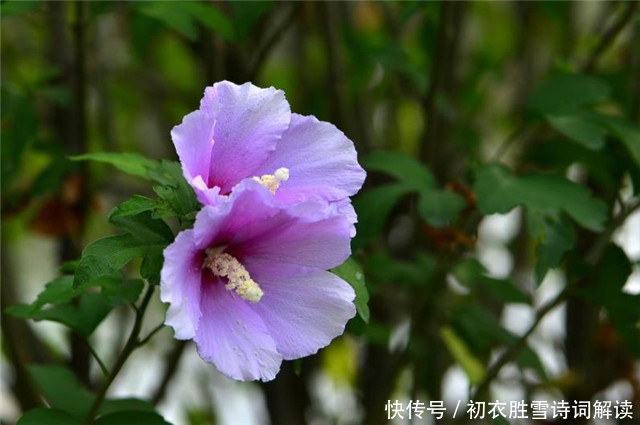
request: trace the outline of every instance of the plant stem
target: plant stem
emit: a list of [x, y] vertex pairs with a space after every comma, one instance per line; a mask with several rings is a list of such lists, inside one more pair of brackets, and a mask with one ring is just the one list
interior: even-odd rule
[[481, 396], [486, 392], [494, 378], [496, 378], [501, 369], [516, 356], [525, 345], [528, 338], [537, 328], [545, 316], [563, 302], [564, 302], [568, 294], [567, 288], [561, 292], [553, 299], [542, 307], [537, 313], [534, 321], [527, 331], [514, 342], [498, 359], [488, 370], [484, 378], [477, 388], [473, 395], [470, 399], [476, 399]]
[[98, 364], [102, 372], [105, 377], [108, 377], [109, 375], [108, 369], [95, 350], [91, 345], [87, 339], [86, 344], [88, 349], [90, 353], [94, 358]]
[[613, 43], [622, 30], [633, 17], [638, 6], [638, 2], [634, 1], [630, 1], [626, 5], [625, 9], [618, 18], [602, 35], [597, 46], [582, 67], [583, 72], [592, 72], [602, 55]]
[[140, 306], [137, 311], [134, 324], [129, 337], [112, 370], [94, 402], [82, 425], [90, 425], [98, 413], [100, 407], [106, 396], [108, 389], [118, 374], [129, 357], [136, 348], [140, 346], [139, 341], [139, 337], [142, 325], [144, 314], [148, 305], [154, 290], [154, 286], [149, 286], [145, 294]]
[[[566, 288], [554, 298], [537, 312], [534, 322], [526, 332], [506, 350], [488, 370], [483, 380], [478, 386], [471, 399], [483, 396], [491, 383], [497, 376], [503, 366], [514, 359], [525, 344], [528, 338], [535, 330], [545, 316], [556, 307], [567, 299], [570, 290]], [[593, 244], [586, 257], [587, 263], [594, 267], [598, 263], [611, 236], [617, 228], [621, 226], [632, 213], [640, 208], [640, 202], [637, 202], [625, 208], [612, 219], [611, 223], [608, 227]]]
[[163, 322], [158, 325], [145, 337], [140, 340], [139, 339], [138, 345], [140, 346], [144, 345], [159, 331], [164, 328], [164, 322]]

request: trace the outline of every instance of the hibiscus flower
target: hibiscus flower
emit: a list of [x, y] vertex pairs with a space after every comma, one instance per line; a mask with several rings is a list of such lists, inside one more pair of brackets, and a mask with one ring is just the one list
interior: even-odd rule
[[279, 202], [265, 185], [251, 178], [235, 184], [228, 196], [220, 197], [214, 205], [205, 205], [198, 214], [193, 229], [182, 231], [164, 253], [165, 260], [161, 275], [161, 300], [169, 304], [165, 323], [174, 329], [176, 339], [194, 339], [200, 356], [228, 377], [238, 380], [271, 380], [276, 376], [282, 360], [291, 360], [315, 353], [344, 331], [345, 323], [355, 315], [354, 292], [350, 285], [327, 270], [343, 263], [350, 254], [351, 224], [338, 205], [315, 197], [290, 205]]
[[283, 92], [272, 87], [264, 89], [249, 83], [238, 85], [225, 81], [207, 87], [199, 109], [185, 116], [181, 124], [173, 128], [171, 135], [182, 165], [185, 178], [193, 187], [201, 203], [214, 206], [222, 196], [229, 195], [243, 179], [253, 179], [267, 187], [281, 203], [292, 204], [315, 196], [331, 202], [338, 201], [346, 213], [355, 221], [355, 216], [347, 198], [353, 195], [361, 188], [366, 174], [357, 161], [357, 155], [353, 144], [343, 133], [330, 123], [320, 121], [314, 117], [292, 113]]

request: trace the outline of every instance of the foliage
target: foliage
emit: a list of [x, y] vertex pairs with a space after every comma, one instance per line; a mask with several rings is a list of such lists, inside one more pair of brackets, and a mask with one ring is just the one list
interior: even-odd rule
[[[314, 422], [355, 423], [358, 419], [333, 417], [308, 393], [319, 371], [330, 377], [342, 370], [347, 379], [338, 380], [365, 410], [361, 423], [386, 423], [381, 400], [420, 395], [441, 400], [447, 372], [457, 366], [466, 374], [473, 399], [491, 400], [504, 365], [516, 365], [509, 379], [526, 395], [547, 391], [572, 400], [591, 400], [616, 381], [639, 387], [634, 371], [640, 356], [640, 297], [630, 284], [638, 269], [638, 259], [620, 240], [640, 240], [629, 218], [640, 209], [640, 82], [637, 2], [616, 3], [428, 2], [281, 3], [275, 2], [8, 2], [2, 2], [2, 149], [1, 162], [3, 286], [3, 352], [19, 385], [11, 387], [24, 413], [17, 425], [140, 424], [167, 424], [155, 407], [166, 391], [159, 386], [152, 400], [110, 398], [107, 390], [130, 353], [156, 334], [141, 335], [143, 316], [160, 278], [164, 250], [179, 230], [191, 228], [200, 206], [173, 155], [169, 132], [185, 113], [197, 106], [203, 87], [225, 79], [284, 89], [293, 109], [333, 123], [354, 141], [369, 178], [353, 202], [358, 215], [352, 258], [331, 271], [354, 287], [357, 318], [348, 324], [345, 338], [320, 353], [332, 361], [302, 360], [264, 387], [271, 423], [306, 421], [311, 411]], [[42, 252], [29, 253], [29, 265], [19, 264], [11, 256], [34, 232], [53, 239], [59, 247], [60, 274], [38, 284], [36, 299], [26, 303], [20, 274], [45, 264]], [[92, 346], [106, 344], [96, 329], [117, 309], [127, 321], [118, 334], [130, 332], [112, 365], [94, 359], [106, 377], [94, 377], [88, 371]], [[30, 330], [46, 320], [68, 328], [75, 348], [61, 352]], [[220, 418], [215, 405], [192, 405], [180, 399], [189, 423], [210, 423]], [[163, 344], [151, 345], [154, 356], [167, 361], [164, 379], [170, 384], [182, 351]], [[567, 307], [560, 334], [541, 339], [540, 323], [561, 304]], [[522, 333], [504, 319], [515, 303], [534, 318]], [[559, 372], [550, 369], [539, 352], [542, 343], [566, 368]], [[496, 238], [485, 230], [497, 218], [510, 225]], [[561, 289], [546, 299], [553, 284]], [[202, 394], [210, 387], [194, 382]]]

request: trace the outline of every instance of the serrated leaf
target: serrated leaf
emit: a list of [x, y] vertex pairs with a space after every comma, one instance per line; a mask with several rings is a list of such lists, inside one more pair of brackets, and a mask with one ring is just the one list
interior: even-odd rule
[[143, 211], [134, 215], [129, 214], [129, 211], [123, 211], [119, 205], [114, 208], [109, 215], [109, 221], [115, 226], [127, 232], [139, 240], [162, 245], [167, 245], [173, 241], [173, 233], [166, 223], [162, 219], [152, 217], [151, 211]]
[[354, 201], [354, 206], [358, 214], [357, 233], [354, 243], [354, 248], [363, 245], [365, 241], [377, 236], [382, 232], [388, 216], [395, 205], [405, 196], [414, 192], [414, 189], [402, 183], [395, 183], [374, 188], [364, 192], [356, 197]]
[[82, 258], [75, 273], [74, 284], [77, 287], [87, 285], [93, 280], [112, 273], [119, 270], [133, 259], [146, 257], [150, 252], [157, 251], [162, 251], [167, 244], [156, 241], [147, 241], [141, 240], [129, 234], [113, 236], [100, 239], [87, 246], [83, 252]]
[[352, 286], [356, 294], [354, 302], [358, 313], [365, 323], [369, 323], [370, 313], [368, 305], [369, 299], [369, 294], [367, 289], [363, 271], [359, 264], [353, 258], [348, 258], [343, 264], [331, 270], [332, 272]]
[[[452, 325], [456, 332], [467, 344], [472, 352], [483, 358], [487, 358], [490, 354], [492, 349], [498, 344], [502, 344], [506, 346], [513, 344], [518, 338], [517, 336], [502, 327], [499, 321], [493, 314], [483, 307], [479, 305], [474, 301], [468, 301], [457, 306], [452, 313]], [[517, 357], [517, 362], [522, 367], [536, 371], [542, 377], [546, 377], [546, 372], [536, 352], [526, 344], [520, 351]]]
[[63, 276], [53, 280], [45, 285], [45, 289], [39, 294], [35, 302], [31, 303], [30, 310], [33, 311], [39, 310], [43, 306], [47, 304], [61, 304], [69, 302], [74, 298], [80, 295], [81, 291], [73, 288], [73, 276]]
[[120, 204], [113, 208], [109, 215], [110, 216], [126, 217], [127, 216], [134, 216], [143, 212], [152, 211], [158, 208], [158, 204], [156, 200], [139, 195], [133, 195], [130, 199]]
[[640, 166], [640, 126], [622, 118], [601, 115], [599, 117], [612, 132], [622, 142], [637, 165]]
[[78, 418], [84, 418], [93, 402], [94, 397], [88, 390], [81, 386], [74, 374], [66, 367], [54, 365], [34, 365], [28, 366], [31, 375], [46, 399], [52, 407], [66, 412]]
[[100, 293], [85, 293], [79, 299], [77, 304], [72, 303], [56, 305], [46, 309], [39, 310], [29, 316], [33, 320], [40, 321], [44, 320], [58, 322], [72, 329], [85, 336], [89, 336], [111, 311], [112, 307]]
[[496, 213], [505, 214], [518, 205], [523, 205], [530, 209], [553, 213], [564, 211], [581, 225], [586, 228], [596, 231], [602, 230], [607, 219], [607, 207], [605, 203], [592, 197], [588, 189], [561, 176], [541, 174], [530, 174], [522, 176], [516, 176], [504, 167], [496, 164], [480, 166], [476, 171], [476, 179], [474, 188], [477, 198], [478, 209], [484, 214], [491, 214]]
[[102, 294], [107, 302], [111, 305], [114, 306], [121, 304], [132, 303], [138, 299], [144, 287], [144, 282], [139, 279], [131, 279], [125, 281], [111, 277], [106, 277], [99, 280], [100, 281], [99, 285], [102, 289]]
[[536, 262], [535, 271], [537, 284], [540, 284], [544, 278], [548, 270], [559, 266], [565, 253], [572, 249], [575, 243], [575, 235], [570, 222], [561, 216], [557, 217], [553, 215], [527, 210], [527, 223], [530, 233], [535, 239], [537, 243], [536, 248]]
[[582, 145], [591, 150], [600, 150], [604, 145], [606, 137], [608, 133], [607, 129], [596, 119], [594, 119], [594, 115], [583, 111], [563, 114], [549, 115], [547, 118], [550, 124], [559, 132], [567, 137], [571, 140]]
[[565, 74], [552, 76], [541, 83], [533, 92], [530, 97], [528, 104], [528, 109], [544, 114], [560, 114], [577, 110], [581, 108], [604, 100], [609, 97], [610, 90], [607, 84], [594, 77], [582, 75], [575, 75]]
[[418, 190], [430, 190], [435, 188], [436, 182], [430, 170], [415, 158], [411, 156], [391, 151], [377, 151], [370, 154], [362, 160], [363, 166], [369, 171], [375, 171], [389, 174], [405, 184]]
[[488, 273], [484, 266], [476, 259], [469, 258], [461, 261], [453, 268], [452, 272], [461, 284], [473, 291], [480, 291], [484, 293], [488, 290], [496, 296], [501, 301], [507, 303], [530, 303], [530, 298], [523, 291], [515, 286], [508, 280], [495, 278], [488, 276]]
[[640, 358], [640, 317], [640, 295], [623, 292], [623, 288], [633, 270], [629, 259], [623, 249], [611, 243], [605, 250], [596, 270], [595, 277], [595, 285], [581, 289], [585, 296], [598, 305], [602, 305], [621, 338], [636, 358]]
[[109, 164], [126, 173], [135, 176], [143, 178], [148, 178], [148, 171], [159, 166], [158, 162], [144, 157], [138, 154], [130, 153], [97, 152], [74, 156], [70, 158], [75, 161], [94, 161]]
[[61, 410], [46, 408], [37, 408], [27, 412], [17, 420], [17, 425], [82, 425], [80, 420]]

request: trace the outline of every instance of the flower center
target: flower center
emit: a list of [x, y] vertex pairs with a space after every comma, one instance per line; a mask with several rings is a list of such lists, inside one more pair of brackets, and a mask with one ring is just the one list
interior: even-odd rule
[[274, 174], [267, 174], [260, 177], [253, 177], [254, 180], [266, 187], [267, 187], [272, 194], [275, 194], [281, 183], [287, 181], [289, 178], [289, 169], [284, 167], [276, 170]]
[[252, 280], [246, 268], [234, 257], [215, 248], [210, 248], [205, 251], [206, 257], [203, 263], [203, 268], [208, 268], [215, 276], [228, 278], [228, 282], [224, 288], [230, 291], [235, 290], [237, 294], [246, 300], [256, 303], [262, 298], [263, 292], [256, 282]]

